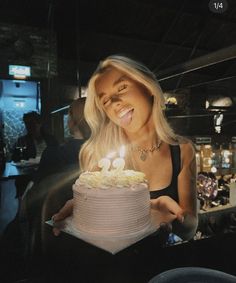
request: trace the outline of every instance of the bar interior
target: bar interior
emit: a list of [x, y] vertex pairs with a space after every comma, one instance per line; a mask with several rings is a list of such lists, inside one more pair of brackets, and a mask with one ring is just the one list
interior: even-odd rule
[[[59, 0], [29, 1], [3, 0], [0, 4], [0, 136], [0, 254], [1, 264], [0, 281], [17, 283], [24, 282], [114, 282], [118, 283], [193, 282], [204, 282], [209, 282], [215, 276], [225, 282], [236, 282], [236, 156], [236, 2], [232, 0], [217, 1], [141, 0], [65, 1]], [[72, 187], [79, 175], [78, 153], [82, 145], [90, 137], [90, 129], [72, 134], [70, 122], [74, 114], [81, 123], [88, 90], [87, 85], [99, 62], [111, 54], [118, 54], [134, 58], [143, 63], [153, 72], [163, 92], [165, 103], [163, 113], [176, 134], [187, 138], [194, 145], [197, 171], [195, 185], [197, 197], [196, 201], [198, 220], [197, 228], [191, 239], [184, 239], [166, 229], [165, 244], [157, 243], [162, 237], [160, 228], [127, 245], [117, 238], [101, 244], [94, 240], [87, 240], [70, 230], [65, 230], [57, 237], [53, 235], [51, 217], [61, 209], [72, 193]], [[27, 134], [31, 131], [39, 135], [35, 148], [28, 150]], [[120, 172], [125, 153], [120, 149], [117, 154], [116, 172]], [[153, 149], [141, 150], [141, 159], [163, 147], [160, 141]], [[60, 148], [67, 161], [63, 164], [58, 156], [48, 154], [55, 148]], [[70, 142], [73, 135], [77, 137], [78, 143], [67, 150], [63, 144]], [[106, 161], [116, 159], [110, 154], [101, 166], [103, 172], [108, 172]], [[164, 271], [169, 281], [162, 281], [160, 276]], [[75, 111], [72, 105], [76, 100], [78, 104]], [[38, 124], [41, 128], [37, 133]], [[135, 265], [136, 259], [140, 265]], [[32, 118], [35, 123], [28, 121]]]

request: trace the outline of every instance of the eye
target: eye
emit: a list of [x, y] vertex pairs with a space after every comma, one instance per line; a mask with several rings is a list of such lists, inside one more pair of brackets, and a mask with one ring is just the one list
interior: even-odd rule
[[118, 92], [120, 92], [126, 89], [127, 89], [128, 85], [127, 84], [123, 84], [118, 87]]
[[108, 105], [111, 99], [112, 98], [105, 98], [103, 101], [103, 105], [106, 106]]

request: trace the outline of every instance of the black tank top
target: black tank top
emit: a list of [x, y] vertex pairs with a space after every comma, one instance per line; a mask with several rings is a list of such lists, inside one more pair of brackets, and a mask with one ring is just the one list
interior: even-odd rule
[[176, 201], [177, 203], [179, 199], [178, 196], [178, 176], [180, 172], [180, 163], [181, 165], [180, 156], [180, 146], [178, 145], [170, 145], [171, 154], [172, 166], [172, 177], [170, 185], [168, 187], [158, 190], [150, 191], [150, 197], [151, 199], [155, 199], [161, 196], [166, 195], [170, 197]]

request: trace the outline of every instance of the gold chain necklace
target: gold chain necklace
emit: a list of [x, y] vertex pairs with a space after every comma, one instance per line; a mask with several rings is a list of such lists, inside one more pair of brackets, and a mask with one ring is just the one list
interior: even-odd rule
[[139, 152], [140, 154], [139, 158], [143, 161], [145, 161], [147, 158], [149, 152], [151, 152], [151, 153], [156, 150], [159, 150], [162, 143], [162, 141], [161, 139], [158, 143], [150, 148], [140, 148], [139, 146], [137, 147], [132, 147], [133, 152], [135, 150]]

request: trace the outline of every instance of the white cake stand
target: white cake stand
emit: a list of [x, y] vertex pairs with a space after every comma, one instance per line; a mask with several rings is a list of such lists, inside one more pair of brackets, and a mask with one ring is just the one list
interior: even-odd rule
[[[75, 228], [72, 223], [72, 217], [69, 217], [59, 223], [57, 223], [57, 227], [60, 227], [61, 231], [63, 231], [66, 233], [76, 237], [86, 242], [113, 254], [115, 254], [124, 249], [132, 245], [150, 235], [156, 231], [157, 231], [158, 227], [155, 220], [153, 215], [151, 215], [151, 221], [150, 225], [140, 232], [138, 236], [136, 235], [122, 236], [116, 237], [112, 236], [106, 237], [97, 237], [97, 236], [85, 233]], [[53, 227], [53, 220], [49, 220], [45, 222]]]

